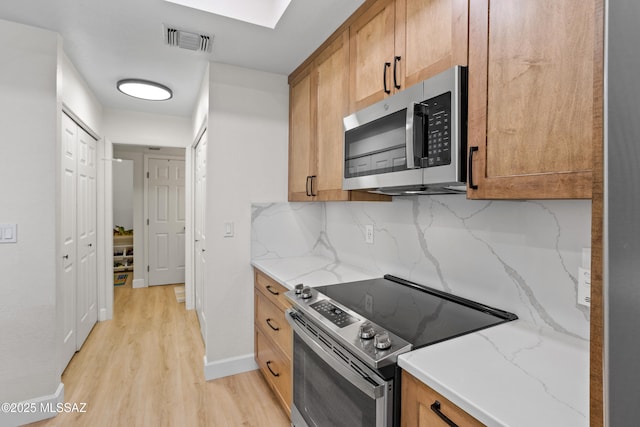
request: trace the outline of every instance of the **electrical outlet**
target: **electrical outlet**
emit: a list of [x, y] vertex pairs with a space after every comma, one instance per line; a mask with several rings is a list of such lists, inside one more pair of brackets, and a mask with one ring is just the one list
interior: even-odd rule
[[373, 225], [369, 225], [371, 224], [365, 226], [365, 239], [366, 243], [371, 244], [375, 243], [374, 242], [374, 230]]
[[590, 289], [590, 277], [591, 273], [589, 269], [579, 268], [578, 279], [579, 277], [578, 290], [578, 304], [585, 306], [590, 307], [590, 296], [591, 292]]

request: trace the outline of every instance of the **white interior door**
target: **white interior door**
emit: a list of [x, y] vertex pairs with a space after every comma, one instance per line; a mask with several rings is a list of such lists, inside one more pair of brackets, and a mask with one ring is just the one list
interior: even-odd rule
[[202, 338], [205, 339], [206, 333], [206, 321], [204, 311], [204, 282], [206, 267], [206, 258], [205, 254], [206, 246], [205, 224], [206, 192], [206, 179], [207, 165], [206, 161], [207, 145], [207, 135], [205, 131], [195, 149], [195, 164], [194, 173], [195, 177], [194, 212], [194, 231], [195, 237], [194, 248], [195, 302], [195, 306], [201, 329]]
[[61, 372], [66, 367], [76, 351], [76, 243], [76, 235], [77, 229], [76, 225], [77, 175], [77, 141], [78, 127], [69, 117], [62, 114], [62, 146], [61, 213], [61, 239], [62, 269], [62, 286], [61, 305], [63, 336], [61, 363]]
[[184, 283], [185, 271], [185, 165], [184, 160], [166, 159], [155, 159], [151, 158], [148, 162], [148, 237], [149, 259], [149, 285], [159, 285], [179, 283]]
[[97, 261], [96, 257], [97, 241], [97, 198], [96, 194], [97, 188], [96, 182], [97, 168], [96, 157], [97, 142], [86, 132], [79, 127], [78, 131], [77, 194], [77, 256], [76, 317], [76, 349], [79, 350], [97, 321]]

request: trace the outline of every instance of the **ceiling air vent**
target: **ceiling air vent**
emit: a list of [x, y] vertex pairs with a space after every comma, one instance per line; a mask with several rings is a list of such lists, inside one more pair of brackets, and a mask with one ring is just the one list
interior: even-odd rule
[[212, 36], [192, 32], [179, 29], [165, 25], [165, 41], [168, 45], [199, 52], [211, 52]]

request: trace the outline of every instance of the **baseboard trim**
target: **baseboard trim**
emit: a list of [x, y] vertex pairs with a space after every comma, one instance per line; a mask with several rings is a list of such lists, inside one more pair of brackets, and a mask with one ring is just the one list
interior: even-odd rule
[[207, 381], [258, 369], [258, 366], [255, 361], [253, 353], [247, 355], [235, 357], [209, 363], [205, 354], [204, 357], [204, 376]]
[[132, 283], [132, 288], [142, 288], [146, 287], [144, 279], [134, 279]]
[[109, 320], [107, 316], [107, 312], [106, 308], [101, 308], [98, 312], [98, 321], [104, 321]]
[[[60, 382], [55, 393], [24, 401], [18, 403], [16, 409], [24, 409], [20, 412], [8, 413], [4, 411], [0, 412], [0, 426], [15, 427], [48, 419], [57, 416], [56, 409], [58, 405], [64, 403], [64, 384]], [[24, 410], [28, 408], [28, 412]]]

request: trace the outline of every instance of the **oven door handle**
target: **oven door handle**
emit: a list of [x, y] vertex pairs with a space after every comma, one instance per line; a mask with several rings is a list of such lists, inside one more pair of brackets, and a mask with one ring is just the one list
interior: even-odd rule
[[[294, 331], [319, 357], [344, 378], [364, 393], [371, 398], [376, 399], [381, 398], [384, 394], [385, 384], [375, 386], [359, 374], [349, 369], [340, 363], [322, 348], [320, 344], [307, 335], [304, 331], [291, 317], [291, 312], [287, 309], [287, 319]], [[375, 381], [373, 378], [369, 377], [370, 379]]]

